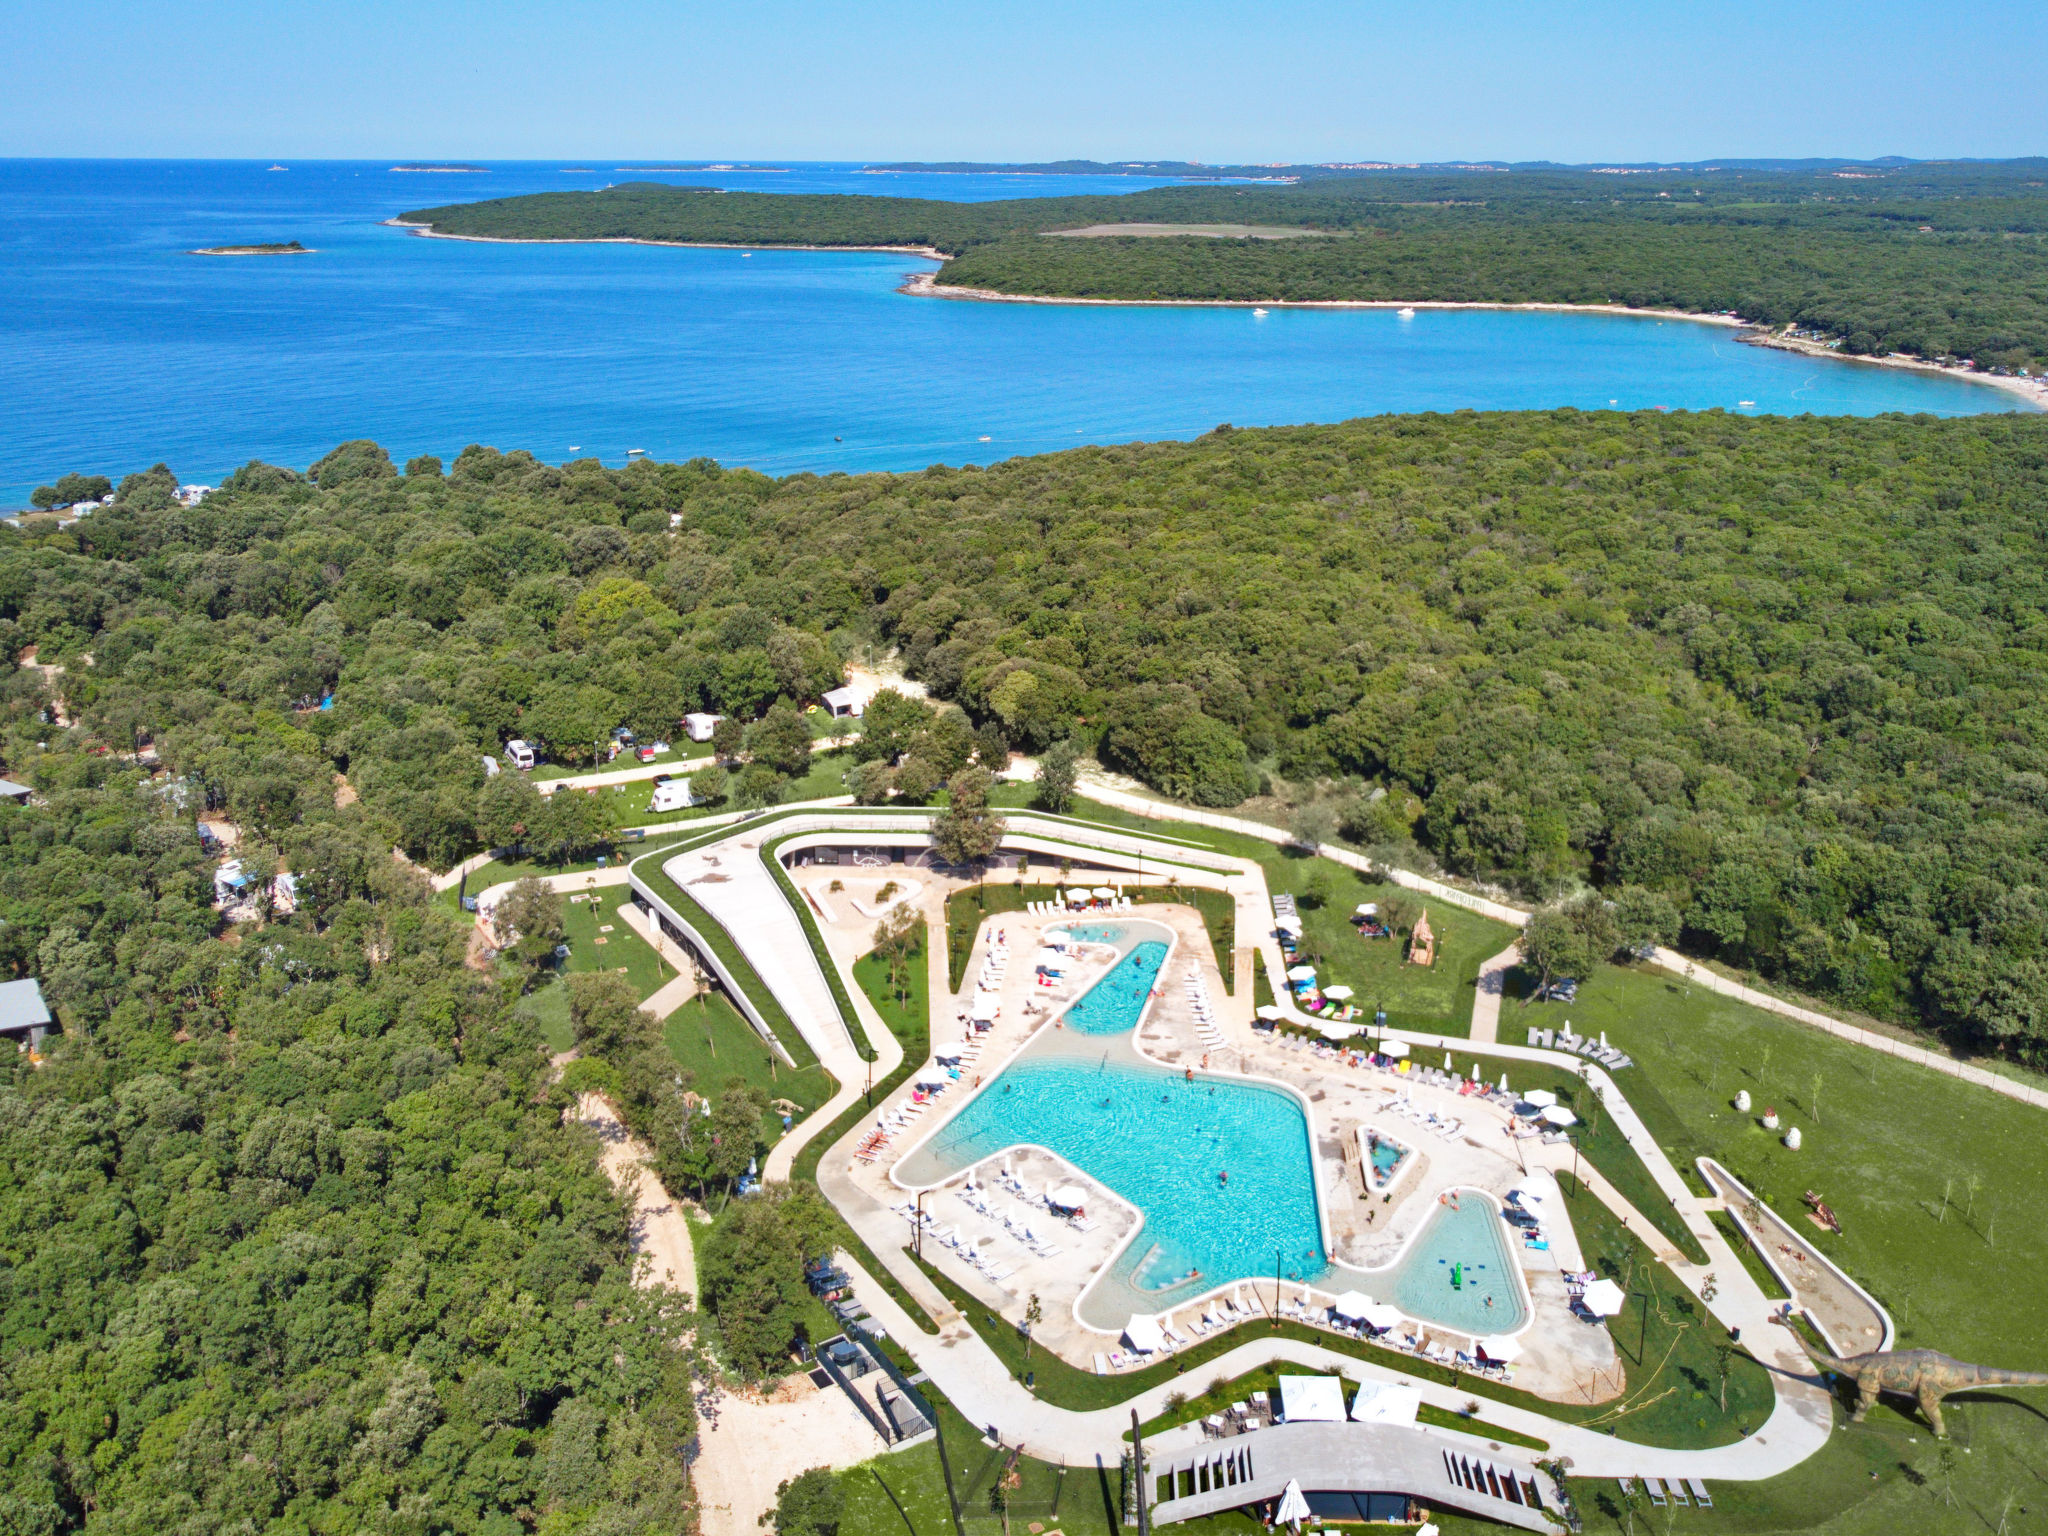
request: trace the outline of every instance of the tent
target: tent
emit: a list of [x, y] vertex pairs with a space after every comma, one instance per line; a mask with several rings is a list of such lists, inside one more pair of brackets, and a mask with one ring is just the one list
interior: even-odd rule
[[1322, 989], [1325, 997], [1337, 1001], [1348, 1001], [1354, 996], [1353, 988], [1347, 985], [1339, 984], [1326, 987]]
[[1290, 1479], [1286, 1485], [1275, 1511], [1273, 1525], [1299, 1525], [1313, 1517], [1299, 1480]]
[[1136, 1352], [1147, 1354], [1160, 1351], [1167, 1347], [1156, 1317], [1133, 1313], [1122, 1336]]
[[1522, 1354], [1522, 1346], [1516, 1339], [1499, 1336], [1477, 1339], [1477, 1347], [1490, 1361], [1511, 1362]]
[[1558, 1102], [1556, 1093], [1546, 1090], [1532, 1090], [1523, 1095], [1524, 1100], [1541, 1108], [1553, 1106]]
[[1386, 1331], [1398, 1326], [1404, 1319], [1404, 1314], [1397, 1308], [1387, 1303], [1375, 1303], [1366, 1308], [1363, 1315], [1363, 1321], [1376, 1331]]
[[1347, 1417], [1342, 1379], [1332, 1376], [1298, 1376], [1282, 1375], [1277, 1378], [1282, 1419], [1288, 1423], [1311, 1422], [1341, 1422]]
[[1611, 1317], [1622, 1311], [1626, 1303], [1626, 1295], [1614, 1281], [1607, 1279], [1599, 1279], [1586, 1286], [1581, 1299], [1587, 1310], [1599, 1317]]
[[1389, 1057], [1396, 1058], [1406, 1057], [1409, 1053], [1410, 1048], [1407, 1042], [1398, 1040], [1382, 1040], [1378, 1046], [1379, 1052]]
[[1354, 1290], [1345, 1292], [1334, 1300], [1332, 1309], [1338, 1317], [1354, 1321], [1361, 1319], [1372, 1304], [1371, 1298]]
[[1421, 1404], [1421, 1391], [1419, 1387], [1367, 1381], [1361, 1385], [1352, 1405], [1350, 1417], [1354, 1422], [1384, 1424], [1414, 1424]]
[[1542, 1110], [1540, 1117], [1544, 1123], [1561, 1128], [1571, 1126], [1577, 1122], [1577, 1117], [1570, 1109], [1557, 1105], [1553, 1105]]

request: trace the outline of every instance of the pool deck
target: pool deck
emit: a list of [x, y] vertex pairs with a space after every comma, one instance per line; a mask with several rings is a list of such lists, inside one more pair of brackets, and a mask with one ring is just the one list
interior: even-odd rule
[[[1510, 1140], [1508, 1112], [1485, 1101], [1384, 1072], [1346, 1067], [1252, 1027], [1250, 998], [1227, 993], [1199, 913], [1190, 906], [1150, 903], [1099, 916], [1104, 922], [1148, 922], [1171, 930], [1175, 943], [1135, 1041], [1141, 1053], [1164, 1067], [1274, 1082], [1297, 1093], [1309, 1120], [1313, 1158], [1333, 1258], [1357, 1270], [1385, 1269], [1415, 1239], [1446, 1188], [1479, 1189], [1497, 1199], [1528, 1180], [1528, 1144]], [[961, 1196], [971, 1170], [962, 1170], [929, 1190], [923, 1206], [931, 1221], [922, 1256], [950, 1282], [1015, 1327], [1034, 1294], [1042, 1307], [1037, 1344], [1084, 1370], [1119, 1348], [1119, 1337], [1081, 1322], [1077, 1302], [1139, 1222], [1135, 1209], [1111, 1195], [1088, 1207], [1093, 1230], [1083, 1232], [993, 1186], [987, 1201], [1000, 1214], [1023, 1214], [1061, 1251], [1040, 1257], [1002, 1222], [972, 1208]], [[985, 920], [969, 958], [964, 988], [938, 1016], [961, 1027], [983, 965], [1002, 938], [1011, 958], [1002, 982], [1000, 1016], [960, 1083], [936, 1097], [874, 1162], [849, 1164], [846, 1181], [897, 1248], [915, 1231], [905, 1206], [919, 1185], [897, 1172], [906, 1155], [949, 1119], [1032, 1038], [1052, 1014], [1087, 991], [1110, 967], [1102, 961], [1080, 967], [1060, 988], [1036, 986], [1029, 961], [1043, 928], [1090, 920], [1007, 912]], [[1595, 1402], [1614, 1397], [1624, 1382], [1611, 1336], [1572, 1315], [1561, 1270], [1584, 1268], [1562, 1213], [1549, 1224], [1550, 1250], [1524, 1249], [1511, 1231], [1506, 1246], [1519, 1259], [1530, 1312], [1513, 1378], [1515, 1386], [1558, 1401]], [[1357, 1131], [1370, 1124], [1412, 1148], [1385, 1199], [1360, 1194], [1356, 1170]], [[1007, 1159], [1031, 1189], [1073, 1181], [1103, 1196], [1102, 1185], [1041, 1148]], [[1473, 1336], [1434, 1324], [1395, 1332], [1424, 1353], [1433, 1345], [1469, 1350]], [[1188, 995], [1189, 977], [1201, 981], [1226, 1046], [1204, 1046]], [[1461, 1135], [1448, 1140], [1389, 1107], [1395, 1098], [1465, 1123]], [[1376, 1297], [1373, 1274], [1338, 1271], [1309, 1294], [1317, 1307], [1353, 1287]], [[1220, 1289], [1262, 1316], [1274, 1307], [1273, 1284], [1249, 1279]], [[976, 1266], [934, 1236], [949, 1229], [986, 1255], [987, 1266]], [[1165, 1316], [1190, 1341], [1202, 1306], [1183, 1303]], [[877, 1121], [911, 1108], [909, 1085], [877, 1106]], [[1290, 1313], [1304, 1288], [1289, 1281], [1279, 1298]], [[972, 1170], [992, 1187], [997, 1156]]]

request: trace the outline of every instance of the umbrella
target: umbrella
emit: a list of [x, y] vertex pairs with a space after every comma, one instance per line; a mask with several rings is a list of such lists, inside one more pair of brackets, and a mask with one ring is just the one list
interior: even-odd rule
[[1454, 1070], [1454, 1066], [1452, 1054], [1447, 1050], [1444, 1063], [1444, 1070], [1448, 1072]]
[[1378, 1048], [1381, 1054], [1394, 1058], [1400, 1058], [1405, 1057], [1409, 1054], [1410, 1048], [1407, 1042], [1398, 1040], [1382, 1040]]
[[1363, 1318], [1368, 1308], [1372, 1306], [1371, 1298], [1356, 1291], [1347, 1291], [1336, 1298], [1332, 1308], [1336, 1315], [1347, 1320], [1357, 1320]]
[[1099, 886], [1092, 889], [1093, 898], [1100, 900], [1110, 900], [1116, 898], [1117, 892], [1115, 888], [1106, 886]]
[[1475, 1060], [1471, 1070], [1470, 1080], [1476, 1083], [1481, 1080], [1480, 1064]]
[[1524, 1100], [1541, 1108], [1553, 1106], [1558, 1102], [1556, 1093], [1547, 1090], [1532, 1090], [1523, 1095]]
[[1286, 1485], [1274, 1515], [1273, 1522], [1276, 1526], [1283, 1524], [1298, 1525], [1312, 1517], [1308, 1503], [1298, 1480], [1290, 1479]]
[[1479, 1349], [1488, 1359], [1503, 1362], [1511, 1362], [1521, 1355], [1522, 1347], [1515, 1339], [1499, 1336], [1480, 1338], [1477, 1342]]
[[1399, 1309], [1389, 1304], [1379, 1303], [1368, 1306], [1362, 1315], [1365, 1322], [1374, 1329], [1382, 1331], [1390, 1329], [1401, 1323], [1403, 1316]]
[[1368, 902], [1359, 904], [1355, 910], [1355, 915], [1362, 917], [1372, 918], [1377, 916], [1377, 904]]
[[1338, 1001], [1346, 1001], [1354, 997], [1353, 989], [1347, 985], [1338, 984], [1324, 987], [1323, 992], [1326, 997]]
[[1260, 1020], [1277, 1021], [1284, 1017], [1284, 1011], [1276, 1004], [1269, 1004], [1256, 1007], [1255, 1014]]
[[1314, 980], [1316, 975], [1315, 969], [1312, 965], [1302, 964], [1290, 968], [1287, 973], [1287, 978], [1292, 981]]
[[1608, 1279], [1599, 1279], [1586, 1286], [1581, 1299], [1587, 1310], [1600, 1317], [1614, 1316], [1624, 1309], [1627, 1296], [1616, 1283]]
[[1052, 1204], [1067, 1209], [1081, 1209], [1085, 1204], [1088, 1196], [1084, 1190], [1074, 1185], [1066, 1185], [1049, 1193], [1048, 1198]]
[[1165, 1341], [1156, 1318], [1140, 1314], [1132, 1314], [1122, 1335], [1138, 1353], [1153, 1353], [1165, 1348]]
[[1558, 1127], [1569, 1127], [1577, 1122], [1577, 1116], [1569, 1109], [1556, 1104], [1543, 1109], [1541, 1119], [1547, 1124]]
[[1504, 1093], [1509, 1091], [1508, 1077], [1504, 1071], [1498, 1088]]

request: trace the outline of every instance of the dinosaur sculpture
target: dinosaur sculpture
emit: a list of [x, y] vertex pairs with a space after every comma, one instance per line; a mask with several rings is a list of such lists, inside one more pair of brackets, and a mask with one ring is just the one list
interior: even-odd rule
[[1934, 1350], [1915, 1349], [1903, 1351], [1873, 1352], [1843, 1360], [1817, 1351], [1809, 1351], [1817, 1366], [1852, 1380], [1858, 1387], [1858, 1400], [1851, 1421], [1861, 1422], [1882, 1391], [1915, 1397], [1935, 1436], [1946, 1438], [1940, 1404], [1951, 1393], [1997, 1386], [2048, 1385], [2048, 1372], [2002, 1370], [1961, 1362]]

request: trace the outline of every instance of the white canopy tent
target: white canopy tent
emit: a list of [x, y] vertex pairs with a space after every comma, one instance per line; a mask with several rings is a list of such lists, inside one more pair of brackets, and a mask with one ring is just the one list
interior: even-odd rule
[[1332, 1309], [1339, 1318], [1355, 1321], [1361, 1319], [1373, 1303], [1370, 1297], [1354, 1290], [1343, 1293], [1335, 1299]]
[[1361, 1385], [1352, 1405], [1350, 1416], [1353, 1422], [1381, 1424], [1415, 1424], [1421, 1402], [1420, 1387], [1367, 1381]]
[[1587, 1310], [1599, 1317], [1611, 1317], [1621, 1312], [1626, 1304], [1626, 1295], [1614, 1281], [1602, 1278], [1586, 1286], [1581, 1299]]
[[1287, 1423], [1310, 1422], [1342, 1422], [1347, 1417], [1342, 1379], [1331, 1376], [1296, 1376], [1282, 1375], [1277, 1378], [1282, 1419]]
[[1162, 1351], [1167, 1345], [1156, 1317], [1134, 1313], [1129, 1320], [1123, 1334], [1125, 1341], [1137, 1352], [1147, 1354]]

